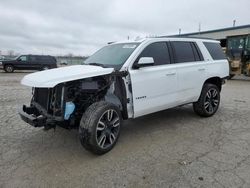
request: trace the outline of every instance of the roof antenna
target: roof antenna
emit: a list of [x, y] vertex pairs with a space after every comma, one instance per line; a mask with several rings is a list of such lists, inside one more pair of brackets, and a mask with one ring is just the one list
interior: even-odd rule
[[233, 20], [233, 26], [234, 28], [236, 24], [236, 20]]
[[179, 35], [181, 35], [181, 28], [179, 28]]
[[199, 21], [199, 27], [198, 31], [199, 29], [199, 35], [201, 31], [201, 23]]

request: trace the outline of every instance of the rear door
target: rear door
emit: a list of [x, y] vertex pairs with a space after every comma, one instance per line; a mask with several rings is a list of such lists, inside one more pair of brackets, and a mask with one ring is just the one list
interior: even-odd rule
[[176, 69], [174, 64], [169, 64], [171, 63], [168, 46], [166, 42], [157, 42], [148, 45], [141, 53], [138, 57], [134, 64], [138, 62], [141, 57], [152, 57], [154, 60], [154, 65], [143, 67], [136, 69], [131, 68], [129, 71], [132, 87], [134, 117], [136, 117], [151, 113], [175, 106], [178, 99], [177, 98], [176, 90], [177, 80], [177, 74]]
[[40, 65], [38, 61], [38, 56], [36, 55], [31, 55], [30, 58], [30, 69], [35, 70], [39, 70], [40, 69]]
[[39, 66], [42, 68], [46, 67], [49, 68], [54, 68], [55, 66], [55, 64], [53, 64], [53, 60], [54, 60], [52, 57], [48, 56], [40, 56]]
[[195, 42], [183, 41], [171, 41], [171, 45], [173, 50], [174, 57], [174, 61], [177, 69], [178, 75], [178, 94], [179, 102], [183, 104], [196, 101], [198, 98], [200, 94], [201, 88], [203, 84], [206, 77], [206, 67], [204, 63], [204, 59], [199, 49], [197, 44]]

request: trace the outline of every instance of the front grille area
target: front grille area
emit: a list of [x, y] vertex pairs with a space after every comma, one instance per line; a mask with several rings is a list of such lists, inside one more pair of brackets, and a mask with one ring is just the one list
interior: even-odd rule
[[48, 110], [49, 104], [49, 93], [51, 91], [47, 88], [35, 88], [34, 93], [34, 101], [40, 105], [45, 109]]
[[64, 112], [64, 103], [65, 105], [64, 98], [64, 89], [63, 85], [57, 85], [56, 87], [52, 88], [34, 88], [33, 93], [33, 102], [36, 103], [45, 110], [48, 114], [59, 117], [63, 116]]

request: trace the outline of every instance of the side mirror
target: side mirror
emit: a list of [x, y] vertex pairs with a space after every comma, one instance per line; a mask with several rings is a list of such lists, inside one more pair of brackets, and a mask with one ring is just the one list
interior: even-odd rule
[[18, 59], [16, 60], [20, 62], [21, 60], [22, 59]]
[[154, 59], [151, 57], [141, 57], [138, 62], [138, 66], [141, 67], [142, 66], [153, 65], [154, 63]]

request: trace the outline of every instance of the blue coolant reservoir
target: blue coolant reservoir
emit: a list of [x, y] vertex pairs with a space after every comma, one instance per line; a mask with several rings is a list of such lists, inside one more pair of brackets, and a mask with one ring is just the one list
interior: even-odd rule
[[64, 119], [67, 120], [69, 119], [71, 114], [72, 114], [75, 109], [75, 104], [74, 103], [70, 101], [71, 102], [66, 102], [65, 109]]

